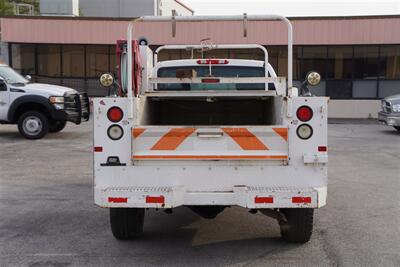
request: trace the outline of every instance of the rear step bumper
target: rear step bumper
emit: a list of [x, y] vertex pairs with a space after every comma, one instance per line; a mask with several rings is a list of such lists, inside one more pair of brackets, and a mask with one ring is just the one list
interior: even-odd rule
[[309, 188], [281, 187], [259, 187], [235, 186], [233, 191], [223, 192], [194, 192], [187, 191], [182, 187], [111, 187], [103, 189], [96, 188], [95, 193], [95, 203], [102, 207], [121, 207], [144, 208], [171, 208], [186, 205], [218, 205], [233, 206], [235, 205], [253, 209], [272, 208], [318, 208], [324, 206], [326, 203], [327, 187]]

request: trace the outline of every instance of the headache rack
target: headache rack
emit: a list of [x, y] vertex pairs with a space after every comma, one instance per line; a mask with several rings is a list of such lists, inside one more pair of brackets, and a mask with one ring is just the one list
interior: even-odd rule
[[[219, 83], [266, 83], [264, 94], [265, 96], [278, 95], [287, 95], [287, 90], [292, 87], [292, 69], [293, 37], [291, 22], [285, 17], [278, 15], [243, 15], [239, 16], [174, 16], [170, 17], [156, 16], [144, 16], [134, 20], [129, 23], [127, 31], [127, 94], [130, 104], [129, 110], [128, 114], [129, 118], [133, 118], [133, 100], [134, 96], [132, 83], [133, 79], [132, 75], [133, 65], [133, 47], [132, 43], [133, 37], [133, 27], [136, 22], [147, 21], [159, 22], [162, 21], [171, 21], [173, 38], [175, 36], [176, 30], [176, 22], [212, 21], [228, 20], [239, 21], [244, 20], [244, 35], [247, 36], [246, 22], [250, 20], [279, 20], [285, 23], [287, 27], [288, 49], [288, 72], [287, 89], [286, 86], [286, 79], [279, 77], [268, 77], [268, 52], [262, 45], [238, 45], [234, 44], [228, 45], [214, 45], [212, 49], [243, 48], [257, 48], [263, 50], [265, 57], [265, 77], [241, 77], [235, 78], [213, 77], [213, 79], [218, 79]], [[171, 83], [203, 83], [203, 78], [178, 79], [180, 78], [164, 78], [152, 77], [148, 79], [150, 84]], [[177, 95], [178, 92], [152, 92], [152, 88], [146, 88], [138, 94], [153, 96], [157, 94], [157, 97], [168, 96], [176, 97], [185, 95], [194, 96], [200, 92], [181, 92]], [[169, 45], [158, 48], [154, 56], [154, 64], [158, 62], [157, 53], [163, 49], [189, 49], [204, 48], [204, 45]], [[211, 91], [209, 92], [203, 91], [200, 96], [213, 95], [223, 95], [228, 93]], [[268, 91], [268, 83], [273, 83], [278, 84], [278, 88], [272, 93]], [[230, 96], [235, 95], [252, 94], [253, 92], [229, 91]]]

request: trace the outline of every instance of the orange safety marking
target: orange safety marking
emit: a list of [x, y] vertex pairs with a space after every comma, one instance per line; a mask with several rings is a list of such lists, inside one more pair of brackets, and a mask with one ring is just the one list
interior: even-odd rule
[[209, 160], [216, 159], [272, 159], [283, 160], [288, 159], [288, 155], [135, 155], [131, 157], [134, 159], [186, 159], [211, 159]]
[[133, 128], [132, 130], [132, 134], [134, 138], [135, 139], [141, 135], [146, 129], [144, 128]]
[[247, 129], [245, 128], [223, 128], [223, 131], [227, 134], [244, 150], [268, 150], [268, 147], [264, 144], [252, 133]]
[[174, 150], [189, 136], [197, 129], [193, 128], [173, 128], [160, 139], [151, 149], [152, 150]]
[[288, 129], [286, 128], [273, 128], [274, 131], [279, 135], [286, 141], [288, 141]]

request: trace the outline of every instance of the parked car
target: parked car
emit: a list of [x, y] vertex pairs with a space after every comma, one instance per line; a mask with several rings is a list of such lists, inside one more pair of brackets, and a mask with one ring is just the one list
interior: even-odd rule
[[393, 126], [396, 130], [400, 131], [400, 94], [396, 94], [398, 95], [389, 96], [383, 99], [382, 102], [382, 109], [383, 110], [378, 113], [378, 120], [383, 123], [389, 126]]
[[40, 139], [49, 132], [58, 132], [64, 129], [68, 120], [69, 121], [79, 125], [82, 120], [89, 120], [89, 100], [86, 93], [79, 93], [75, 90], [70, 88], [54, 85], [35, 83], [30, 83], [30, 76], [24, 77], [5, 64], [0, 64], [0, 124], [17, 124], [20, 134], [28, 139]]

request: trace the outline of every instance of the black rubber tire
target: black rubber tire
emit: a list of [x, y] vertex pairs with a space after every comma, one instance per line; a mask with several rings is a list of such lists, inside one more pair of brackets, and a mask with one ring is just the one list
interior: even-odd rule
[[281, 234], [283, 239], [288, 242], [299, 243], [305, 243], [309, 241], [311, 237], [313, 229], [313, 219], [314, 209], [310, 208], [289, 208], [285, 209], [279, 209], [285, 216], [288, 222], [280, 222], [280, 226]]
[[54, 133], [62, 131], [65, 127], [67, 123], [67, 121], [54, 121], [50, 124], [49, 128], [49, 132], [51, 133]]
[[130, 240], [135, 238], [139, 236], [143, 231], [144, 220], [145, 210], [142, 208], [110, 208], [110, 219], [111, 229], [113, 234], [116, 239], [123, 240]]
[[400, 131], [400, 126], [394, 126], [394, 128], [398, 131]]
[[[31, 111], [27, 111], [20, 116], [17, 123], [18, 125], [18, 129], [21, 135], [27, 139], [31, 139], [31, 140], [43, 138], [48, 132], [49, 130], [49, 121], [47, 117], [41, 112], [40, 111], [30, 110]], [[35, 134], [31, 134], [25, 131], [23, 125], [24, 119], [28, 117], [31, 116], [36, 118], [41, 121], [42, 128], [39, 132]]]

